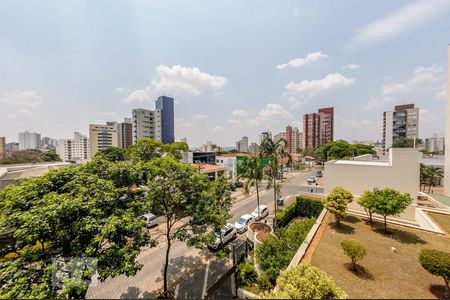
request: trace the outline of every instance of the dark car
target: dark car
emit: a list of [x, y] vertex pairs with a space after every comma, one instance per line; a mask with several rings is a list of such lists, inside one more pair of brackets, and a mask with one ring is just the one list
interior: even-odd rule
[[322, 171], [318, 170], [320, 171], [317, 171], [316, 176], [317, 177], [323, 177], [323, 175]]

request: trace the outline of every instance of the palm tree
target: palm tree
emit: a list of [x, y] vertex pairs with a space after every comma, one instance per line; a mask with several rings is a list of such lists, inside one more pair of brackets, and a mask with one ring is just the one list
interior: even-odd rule
[[255, 185], [257, 198], [257, 206], [259, 210], [259, 186], [258, 188], [259, 183], [263, 178], [263, 170], [264, 166], [262, 165], [260, 157], [252, 156], [253, 157], [248, 157], [244, 159], [242, 163], [239, 167], [239, 177], [247, 179], [244, 185], [244, 194], [248, 195], [250, 187], [253, 183]]
[[420, 163], [420, 191], [422, 191], [422, 187], [423, 187], [423, 191], [425, 191], [425, 188], [427, 183], [429, 179], [428, 169], [427, 166], [422, 163]]
[[285, 139], [281, 139], [276, 142], [269, 138], [265, 138], [262, 142], [260, 146], [260, 157], [270, 157], [270, 164], [271, 174], [270, 178], [271, 182], [271, 186], [274, 187], [274, 217], [276, 221], [277, 203], [277, 194], [279, 193], [280, 187], [277, 183], [277, 174], [279, 169], [280, 163], [286, 156], [290, 160], [290, 156], [285, 150], [287, 143]]
[[443, 169], [438, 167], [428, 166], [427, 167], [427, 172], [426, 173], [428, 174], [429, 184], [428, 193], [432, 192], [431, 191], [431, 186], [434, 186], [436, 177], [443, 177]]

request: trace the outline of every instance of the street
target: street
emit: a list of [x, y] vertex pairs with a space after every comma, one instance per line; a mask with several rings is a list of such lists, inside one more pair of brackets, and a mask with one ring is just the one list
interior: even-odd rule
[[[156, 247], [144, 249], [138, 257], [138, 261], [144, 266], [134, 277], [127, 277], [123, 275], [112, 278], [108, 278], [105, 282], [100, 282], [95, 286], [90, 286], [88, 291], [86, 297], [91, 299], [100, 298], [119, 298], [123, 299], [134, 298], [156, 298], [159, 294], [162, 287], [162, 273], [165, 255], [166, 244], [162, 239], [158, 239], [160, 242]], [[171, 249], [169, 271], [169, 286], [174, 288], [179, 283], [190, 276], [196, 271], [204, 267], [212, 259], [216, 257], [207, 249], [201, 250], [194, 248], [187, 247], [184, 242], [175, 242]], [[281, 189], [281, 194], [285, 200], [285, 206], [292, 202], [301, 189], [301, 185], [306, 185], [306, 181], [308, 176], [315, 174], [314, 170], [311, 171], [288, 173], [286, 177], [293, 175], [293, 177], [284, 180]], [[234, 203], [230, 212], [232, 216], [228, 221], [233, 224], [241, 215], [252, 212], [256, 207], [256, 194], [251, 196], [241, 199]], [[268, 206], [270, 214], [266, 219], [270, 226], [273, 216], [274, 201], [273, 196], [273, 190], [268, 190], [262, 189], [260, 192], [260, 204], [264, 204]], [[198, 280], [201, 286], [200, 291], [203, 287], [203, 278]], [[199, 288], [191, 286], [192, 289]]]

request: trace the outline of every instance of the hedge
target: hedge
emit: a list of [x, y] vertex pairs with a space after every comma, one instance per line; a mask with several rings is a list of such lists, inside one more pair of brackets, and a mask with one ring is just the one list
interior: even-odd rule
[[297, 196], [296, 200], [277, 214], [277, 222], [280, 226], [284, 227], [288, 225], [293, 219], [297, 217], [312, 218], [312, 217], [317, 218], [320, 214], [323, 209], [323, 205], [320, 199], [312, 198], [301, 196]]

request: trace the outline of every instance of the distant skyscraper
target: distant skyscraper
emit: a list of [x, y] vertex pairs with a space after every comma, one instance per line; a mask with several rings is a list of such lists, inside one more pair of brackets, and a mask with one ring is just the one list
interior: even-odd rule
[[264, 139], [267, 138], [272, 139], [272, 133], [269, 131], [265, 131], [267, 132], [262, 132], [260, 135], [260, 145]]
[[131, 118], [124, 118], [124, 120], [122, 123], [118, 123], [117, 125], [118, 135], [118, 146], [123, 149], [127, 149], [128, 147], [132, 145], [132, 140], [133, 142], [132, 135], [132, 123]]
[[133, 109], [132, 114], [132, 129], [133, 143], [142, 138], [151, 138], [155, 140], [161, 141], [166, 144], [175, 142], [174, 133], [174, 99], [166, 96], [160, 96], [156, 101], [156, 108], [154, 111], [146, 109]]
[[99, 150], [112, 146], [118, 147], [118, 143], [117, 122], [107, 122], [107, 125], [95, 124], [89, 124], [89, 135], [90, 143], [91, 157], [94, 157]]
[[42, 137], [40, 147], [43, 149], [55, 149], [57, 145], [57, 140], [54, 139], [49, 137]]
[[74, 139], [60, 139], [56, 148], [56, 152], [60, 157], [62, 161], [67, 162], [71, 161], [82, 162], [86, 161], [90, 159], [90, 141], [88, 137], [78, 132], [74, 132]]
[[405, 105], [399, 105], [395, 106], [394, 111], [387, 111], [383, 113], [383, 149], [385, 153], [389, 148], [391, 148], [395, 140], [404, 138], [413, 139], [417, 139], [419, 132], [419, 108], [415, 108], [413, 104], [407, 104]]
[[166, 96], [159, 96], [156, 102], [156, 110], [161, 110], [162, 128], [162, 142], [165, 144], [169, 144], [175, 142], [174, 131], [174, 99]]
[[31, 149], [38, 150], [40, 149], [41, 139], [41, 135], [37, 133], [33, 133], [27, 131], [19, 133], [19, 149], [22, 150], [26, 150]]
[[0, 137], [0, 159], [3, 159], [5, 157], [6, 153], [6, 141], [5, 137]]
[[249, 150], [248, 137], [244, 136], [242, 139], [236, 142], [236, 150], [239, 152], [249, 152]]
[[445, 147], [445, 139], [444, 137], [440, 137], [436, 134], [434, 134], [432, 138], [428, 138], [425, 140], [426, 150], [430, 152], [439, 153], [444, 153]]
[[333, 106], [328, 108], [322, 108], [318, 110], [318, 113], [305, 114], [303, 118], [303, 148], [306, 150], [314, 150], [326, 144], [334, 139], [334, 110]]

